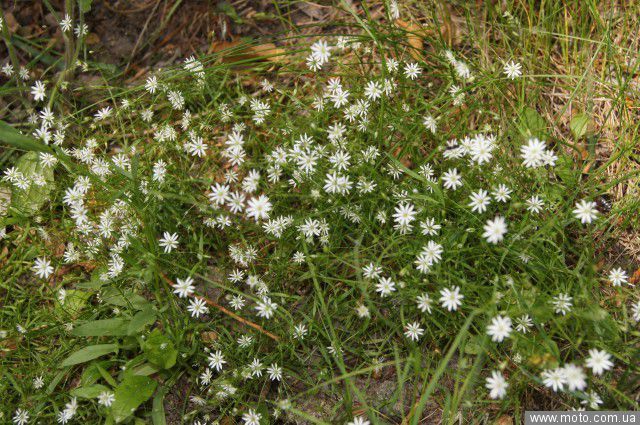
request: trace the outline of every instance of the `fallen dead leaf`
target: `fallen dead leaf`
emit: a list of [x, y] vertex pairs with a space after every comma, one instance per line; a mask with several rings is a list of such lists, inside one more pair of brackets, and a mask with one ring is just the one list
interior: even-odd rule
[[405, 30], [408, 44], [411, 48], [410, 53], [413, 58], [417, 60], [422, 60], [423, 42], [422, 37], [425, 33], [420, 26], [413, 22], [408, 22], [398, 19], [395, 22], [397, 26]]
[[217, 333], [213, 331], [205, 331], [201, 333], [201, 338], [204, 343], [210, 343], [216, 341], [218, 337]]
[[8, 28], [10, 33], [15, 33], [19, 26], [19, 24], [12, 13], [10, 12], [5, 12], [4, 17], [7, 27]]
[[248, 44], [239, 40], [228, 42], [225, 41], [212, 43], [208, 53], [218, 53], [224, 63], [234, 63], [247, 60], [263, 60], [275, 63], [287, 63], [286, 51], [272, 43], [267, 43], [256, 45]]
[[504, 416], [501, 416], [496, 420], [495, 425], [512, 425], [513, 423], [513, 418], [507, 415], [502, 415]]

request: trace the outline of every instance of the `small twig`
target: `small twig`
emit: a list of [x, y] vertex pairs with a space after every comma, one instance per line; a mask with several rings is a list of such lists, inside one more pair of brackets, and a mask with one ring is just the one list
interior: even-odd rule
[[[280, 337], [269, 332], [259, 325], [255, 323], [243, 318], [220, 305], [213, 301], [205, 297], [194, 295], [193, 298], [199, 299], [218, 310], [224, 314], [243, 324], [253, 328], [267, 336], [277, 342], [280, 342]], [[170, 280], [164, 273], [160, 272], [160, 276], [173, 288], [176, 284]]]

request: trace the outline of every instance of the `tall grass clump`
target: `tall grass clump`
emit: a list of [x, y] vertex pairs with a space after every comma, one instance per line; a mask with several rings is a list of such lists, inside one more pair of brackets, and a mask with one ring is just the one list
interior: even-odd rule
[[[304, 421], [315, 423], [397, 423], [475, 421], [534, 408], [595, 409], [636, 409], [639, 302], [629, 282], [631, 271], [609, 259], [599, 248], [613, 238], [620, 206], [605, 199], [611, 183], [576, 160], [576, 145], [559, 141], [527, 95], [539, 81], [516, 56], [486, 65], [450, 48], [439, 36], [394, 25], [360, 21], [360, 28], [345, 27], [343, 34], [297, 42], [294, 49], [256, 57], [251, 43], [208, 57], [189, 57], [181, 66], [151, 73], [143, 85], [106, 91], [98, 103], [72, 101], [46, 74], [23, 89], [36, 106], [31, 121], [0, 127], [2, 139], [10, 144], [2, 174], [2, 299], [2, 419], [16, 423], [267, 423]], [[429, 53], [415, 49], [414, 36], [432, 47]]]

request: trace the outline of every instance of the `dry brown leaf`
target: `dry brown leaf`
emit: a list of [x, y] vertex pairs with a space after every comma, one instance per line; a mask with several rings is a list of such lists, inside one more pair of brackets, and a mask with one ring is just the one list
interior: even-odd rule
[[398, 19], [395, 22], [398, 27], [403, 28], [406, 32], [407, 41], [410, 47], [410, 53], [413, 58], [417, 60], [422, 60], [423, 43], [421, 35], [425, 34], [421, 27], [413, 22], [408, 22]]
[[287, 63], [286, 52], [284, 49], [276, 47], [274, 43], [266, 43], [258, 45], [250, 45], [237, 40], [229, 42], [216, 42], [211, 45], [208, 53], [218, 53], [224, 63], [233, 63], [252, 59], [263, 60], [275, 63]]
[[218, 339], [218, 335], [216, 332], [212, 331], [205, 331], [201, 333], [201, 338], [204, 343], [211, 343], [217, 340]]
[[512, 417], [507, 415], [502, 415], [504, 416], [501, 416], [496, 420], [495, 425], [512, 425], [513, 423], [513, 419]]
[[12, 13], [10, 12], [5, 12], [4, 16], [7, 27], [12, 34], [16, 32], [20, 25], [19, 24]]

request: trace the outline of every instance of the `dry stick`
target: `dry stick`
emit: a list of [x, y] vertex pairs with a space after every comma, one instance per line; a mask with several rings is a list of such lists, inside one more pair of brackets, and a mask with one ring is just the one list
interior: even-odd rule
[[[245, 325], [249, 326], [253, 328], [274, 340], [279, 343], [280, 337], [269, 332], [259, 325], [255, 323], [243, 318], [220, 305], [213, 301], [201, 296], [194, 295], [194, 297], [203, 301], [207, 304], [213, 307], [223, 313], [229, 316], [239, 322]], [[160, 272], [160, 276], [171, 286], [174, 287], [175, 283], [170, 280], [164, 273]]]

